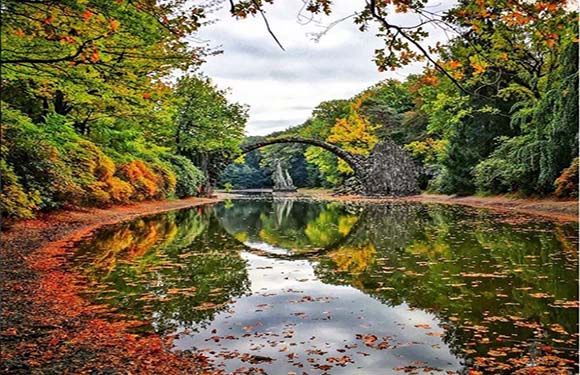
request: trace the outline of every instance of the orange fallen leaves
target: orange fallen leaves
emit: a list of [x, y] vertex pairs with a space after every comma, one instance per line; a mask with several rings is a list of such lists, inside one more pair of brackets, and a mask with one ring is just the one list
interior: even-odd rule
[[[1, 361], [10, 360], [31, 367], [31, 372], [59, 368], [58, 372], [80, 373], [99, 372], [105, 368], [120, 373], [159, 374], [181, 374], [216, 373], [211, 367], [207, 358], [200, 354], [183, 354], [171, 352], [172, 338], [164, 338], [157, 335], [134, 335], [131, 331], [145, 322], [124, 320], [113, 322], [100, 315], [109, 307], [91, 304], [81, 297], [87, 284], [81, 275], [70, 268], [68, 261], [71, 244], [90, 233], [99, 224], [85, 224], [75, 231], [72, 225], [65, 240], [50, 242], [50, 236], [38, 235], [40, 239], [32, 238], [32, 251], [24, 257], [14, 255], [23, 248], [11, 246], [2, 250], [2, 257], [9, 255], [26, 260], [21, 269], [27, 274], [11, 282], [8, 289], [19, 290], [3, 302], [3, 316], [17, 315], [26, 321], [25, 330], [39, 330], [27, 336], [16, 327], [7, 327], [1, 335], [22, 335], [20, 342], [3, 348]], [[34, 222], [19, 225], [22, 233], [14, 236], [33, 236], [51, 225], [45, 219], [40, 226]], [[113, 221], [134, 215], [135, 208], [118, 207], [108, 220]], [[86, 223], [103, 223], [108, 217], [91, 218]], [[44, 247], [34, 251], [34, 240], [37, 246], [47, 243]], [[25, 310], [17, 304], [25, 300]], [[90, 353], [90, 358], [82, 353]], [[94, 215], [87, 212], [86, 217]]]

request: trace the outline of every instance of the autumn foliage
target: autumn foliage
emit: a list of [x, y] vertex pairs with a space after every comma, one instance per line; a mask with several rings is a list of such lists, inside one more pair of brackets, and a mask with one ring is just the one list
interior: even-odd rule
[[135, 151], [135, 155], [126, 154], [117, 161], [94, 143], [76, 134], [65, 117], [54, 114], [45, 118], [42, 124], [34, 124], [26, 115], [4, 104], [3, 113], [3, 139], [1, 168], [3, 177], [0, 204], [6, 218], [28, 218], [33, 216], [36, 211], [61, 207], [66, 205], [81, 206], [106, 206], [134, 201], [190, 196], [195, 193], [195, 189], [181, 189], [176, 193], [176, 185], [200, 186], [203, 181], [203, 176], [188, 159], [167, 156], [168, 161], [162, 160], [140, 148], [140, 152]]
[[579, 159], [575, 158], [570, 166], [564, 170], [560, 176], [556, 179], [555, 183], [556, 189], [555, 194], [559, 197], [578, 197], [579, 181]]

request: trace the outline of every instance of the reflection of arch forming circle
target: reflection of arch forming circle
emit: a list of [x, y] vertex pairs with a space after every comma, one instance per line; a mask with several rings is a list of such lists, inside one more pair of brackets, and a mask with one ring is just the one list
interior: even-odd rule
[[407, 196], [417, 194], [419, 190], [417, 180], [418, 173], [415, 165], [403, 149], [390, 140], [384, 140], [376, 145], [368, 156], [354, 154], [332, 144], [318, 140], [299, 137], [287, 137], [267, 140], [241, 146], [242, 154], [270, 145], [286, 143], [301, 143], [320, 147], [331, 152], [346, 162], [353, 170], [356, 177], [362, 186], [362, 194], [369, 196]]
[[278, 253], [264, 250], [242, 241], [236, 237], [224, 222], [223, 217], [218, 214], [214, 211], [215, 217], [220, 224], [220, 225], [231, 238], [245, 247], [245, 251], [262, 257], [280, 260], [295, 260], [310, 259], [314, 256], [321, 256], [342, 247], [353, 235], [355, 239], [360, 235], [359, 230], [364, 227], [362, 218], [365, 216], [360, 213], [357, 220], [346, 235], [325, 247], [310, 251], [295, 253], [290, 252], [286, 253]]

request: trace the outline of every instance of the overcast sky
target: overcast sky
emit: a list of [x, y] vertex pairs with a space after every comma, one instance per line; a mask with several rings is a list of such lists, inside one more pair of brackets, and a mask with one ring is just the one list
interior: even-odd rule
[[[212, 16], [217, 19], [215, 23], [204, 27], [198, 34], [198, 39], [209, 40], [211, 46], [220, 47], [224, 54], [210, 57], [201, 69], [207, 75], [222, 89], [230, 88], [230, 99], [250, 106], [250, 118], [246, 128], [247, 135], [263, 135], [303, 123], [309, 116], [316, 105], [325, 100], [350, 98], [365, 88], [383, 79], [392, 78], [402, 79], [410, 73], [421, 71], [420, 66], [416, 65], [393, 72], [379, 73], [373, 61], [374, 50], [381, 47], [381, 41], [371, 32], [360, 32], [350, 19], [338, 24], [330, 30], [317, 42], [313, 40], [312, 34], [321, 32], [331, 22], [363, 8], [364, 1], [357, 0], [336, 0], [331, 17], [318, 18], [313, 22], [304, 24], [298, 14], [303, 4], [303, 0], [279, 0], [272, 6], [266, 6], [268, 20], [273, 30], [285, 49], [281, 50], [267, 31], [261, 17], [235, 21], [228, 13], [225, 7]], [[408, 25], [415, 24], [418, 19], [405, 15], [396, 14], [389, 19], [393, 22]], [[445, 39], [445, 35], [433, 29], [429, 43]], [[434, 9], [441, 9], [445, 3], [437, 2]]]

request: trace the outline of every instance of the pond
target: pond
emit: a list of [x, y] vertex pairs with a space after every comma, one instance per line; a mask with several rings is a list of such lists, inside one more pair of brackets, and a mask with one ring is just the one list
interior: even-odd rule
[[577, 370], [578, 322], [578, 226], [454, 206], [412, 203], [344, 203], [265, 197], [254, 199], [238, 199], [213, 205], [160, 214], [102, 228], [94, 236], [79, 243], [74, 259], [75, 268], [85, 275], [92, 291], [85, 296], [110, 308], [104, 313], [111, 319], [137, 319], [146, 323], [138, 330], [172, 336], [175, 350], [201, 351], [225, 372], [284, 374], [385, 374], [430, 373], [438, 374], [521, 373], [534, 364], [548, 367], [547, 373], [573, 373]]

